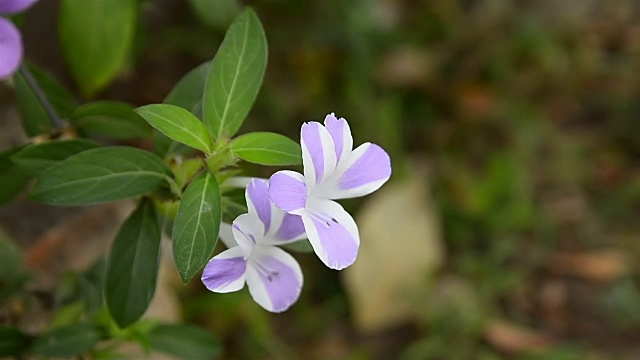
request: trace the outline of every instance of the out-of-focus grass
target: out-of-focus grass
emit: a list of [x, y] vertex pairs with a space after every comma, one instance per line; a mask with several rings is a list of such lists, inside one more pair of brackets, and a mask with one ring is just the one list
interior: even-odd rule
[[[251, 1], [264, 23], [271, 50], [266, 81], [244, 130], [275, 130], [297, 139], [301, 121], [320, 120], [332, 111], [350, 120], [356, 143], [376, 141], [391, 153], [396, 180], [411, 171], [411, 158], [426, 158], [431, 168], [433, 191], [442, 220], [447, 254], [446, 265], [435, 281], [451, 291], [443, 301], [433, 301], [408, 336], [394, 336], [393, 331], [379, 335], [393, 340], [385, 345], [357, 333], [349, 324], [347, 302], [336, 273], [319, 266], [312, 255], [300, 255], [307, 278], [302, 298], [290, 312], [276, 316], [264, 313], [251, 303], [248, 293], [221, 295], [209, 294], [195, 286], [184, 293], [186, 319], [208, 326], [226, 340], [231, 358], [313, 358], [498, 359], [507, 356], [526, 359], [569, 359], [625, 357], [637, 350], [640, 306], [637, 278], [640, 255], [640, 56], [640, 5], [632, 1], [590, 1], [336, 0], [308, 1]], [[188, 18], [163, 29], [148, 40], [169, 39], [142, 57], [148, 63], [165, 51], [182, 56], [181, 63], [196, 64], [213, 55], [222, 30], [206, 30], [193, 16], [182, 14]], [[608, 279], [592, 279], [588, 269], [564, 269], [555, 259], [558, 252], [586, 254], [605, 248], [624, 255], [623, 274], [614, 273]], [[542, 354], [527, 355], [528, 343], [516, 351], [487, 336], [486, 325], [492, 319], [502, 319], [553, 337]], [[346, 202], [347, 207], [357, 211], [358, 201]]]

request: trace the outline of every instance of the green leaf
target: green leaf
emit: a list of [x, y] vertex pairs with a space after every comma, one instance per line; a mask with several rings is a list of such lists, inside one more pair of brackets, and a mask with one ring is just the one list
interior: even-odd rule
[[[33, 90], [29, 85], [22, 73], [18, 72], [14, 77], [17, 102], [21, 117], [22, 123], [26, 133], [31, 137], [49, 133], [52, 127], [51, 120], [45, 109]], [[51, 104], [59, 117], [63, 119], [68, 117], [77, 106], [76, 100], [56, 79], [43, 70], [33, 66], [29, 66], [29, 70]]]
[[56, 328], [42, 335], [36, 339], [31, 349], [33, 353], [42, 356], [51, 356], [60, 357], [77, 355], [88, 351], [98, 342], [104, 337], [99, 328], [92, 324], [75, 324], [67, 326]]
[[288, 250], [296, 252], [305, 253], [310, 253], [314, 252], [314, 251], [308, 239], [303, 239], [298, 241], [284, 245], [282, 247]]
[[11, 160], [21, 168], [26, 173], [32, 176], [36, 176], [48, 168], [72, 155], [101, 146], [97, 143], [87, 139], [66, 139], [28, 145], [13, 155], [11, 156]]
[[214, 176], [207, 172], [200, 175], [191, 182], [182, 197], [172, 232], [172, 245], [174, 257], [178, 271], [184, 283], [188, 282], [207, 262], [210, 258], [218, 238], [222, 213], [221, 206], [221, 196], [218, 184]]
[[223, 221], [228, 223], [232, 223], [234, 219], [240, 215], [248, 212], [247, 206], [245, 204], [234, 201], [225, 196], [222, 197], [223, 211]]
[[24, 334], [17, 329], [9, 326], [0, 325], [0, 357], [11, 356], [15, 356], [19, 355], [25, 351], [29, 345], [30, 340], [28, 336]]
[[164, 184], [171, 178], [172, 172], [163, 162], [160, 158], [149, 152], [139, 149], [128, 147], [104, 147], [88, 150], [70, 157], [49, 168], [40, 175], [31, 192], [31, 197], [35, 200], [49, 204], [60, 205], [83, 205], [100, 203], [124, 199], [144, 194], [155, 190]]
[[[0, 228], [0, 305], [7, 299], [21, 289], [24, 285], [29, 276], [22, 262], [22, 255], [14, 245], [12, 240]], [[1, 334], [0, 339], [2, 339]]]
[[30, 178], [26, 172], [25, 172], [12, 161], [10, 158], [24, 147], [17, 147], [0, 153], [0, 185], [0, 204], [8, 202], [22, 190], [26, 185]]
[[70, 67], [72, 74], [85, 95], [92, 95], [106, 86], [118, 73], [123, 67], [133, 42], [138, 2], [134, 0], [63, 0], [61, 5], [60, 24], [60, 36], [65, 57]]
[[259, 164], [268, 165], [298, 165], [302, 163], [301, 148], [299, 144], [289, 138], [279, 134], [266, 132], [255, 132], [243, 135], [235, 139], [230, 143], [230, 147], [233, 153], [243, 160]]
[[261, 86], [267, 62], [267, 40], [261, 24], [254, 11], [248, 8], [233, 21], [213, 61], [206, 81], [203, 102], [203, 121], [216, 140], [222, 137], [229, 138], [238, 130], [252, 106]]
[[110, 314], [116, 323], [121, 327], [125, 327], [135, 322], [146, 310], [154, 295], [160, 260], [160, 228], [155, 210], [150, 200], [143, 200], [121, 227], [112, 245], [108, 259], [104, 291], [106, 303]]
[[172, 155], [172, 151], [176, 143], [154, 128], [152, 137], [153, 145], [153, 152], [157, 155], [163, 158], [167, 158]]
[[104, 301], [104, 296], [103, 292], [106, 267], [106, 258], [100, 258], [88, 269], [76, 275], [77, 287], [77, 296], [83, 304], [85, 308], [85, 314], [92, 315], [103, 309]]
[[175, 140], [207, 153], [212, 152], [212, 143], [208, 133], [201, 121], [188, 111], [180, 107], [166, 104], [154, 104], [137, 108], [136, 112], [148, 122], [152, 126], [171, 139]]
[[240, 13], [241, 8], [238, 0], [189, 0], [199, 18], [204, 24], [214, 29], [226, 29], [234, 18]]
[[[164, 100], [163, 103], [172, 105], [179, 106], [189, 111], [197, 117], [202, 119], [202, 101], [204, 90], [204, 86], [211, 62], [206, 62], [193, 69], [182, 78], [174, 87]], [[177, 144], [157, 130], [154, 129], [153, 141], [154, 145], [154, 152], [160, 156], [166, 157], [175, 153], [183, 153], [185, 146]]]
[[200, 328], [191, 325], [183, 324], [178, 325], [168, 324], [156, 326], [149, 334], [152, 349], [169, 354], [181, 359], [200, 360], [208, 360], [216, 358], [221, 352], [221, 348], [216, 339], [208, 332]]
[[201, 110], [205, 84], [208, 72], [210, 68], [211, 62], [206, 62], [193, 69], [182, 78], [173, 88], [163, 101], [163, 103], [182, 107], [197, 116], [203, 111]]
[[103, 136], [114, 139], [150, 138], [152, 134], [152, 128], [134, 111], [134, 107], [126, 103], [111, 101], [99, 101], [83, 105], [71, 114], [71, 121], [76, 127], [90, 135], [97, 136]]
[[58, 308], [53, 315], [50, 320], [50, 326], [54, 328], [58, 327], [65, 326], [76, 323], [80, 320], [85, 310], [85, 305], [81, 300], [77, 300]]
[[246, 203], [245, 192], [246, 192], [244, 187], [227, 187], [223, 186], [221, 190], [223, 193], [222, 197], [223, 215], [223, 221], [231, 224], [235, 218], [242, 214], [247, 213], [248, 209]]

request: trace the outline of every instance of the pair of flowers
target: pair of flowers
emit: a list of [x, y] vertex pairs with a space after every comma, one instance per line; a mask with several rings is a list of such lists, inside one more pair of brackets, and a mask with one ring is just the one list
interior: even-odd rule
[[245, 190], [248, 212], [237, 217], [231, 225], [222, 223], [220, 237], [228, 248], [210, 260], [203, 272], [202, 281], [209, 290], [220, 293], [232, 292], [242, 289], [246, 283], [254, 300], [265, 309], [272, 312], [281, 312], [289, 308], [299, 297], [303, 283], [302, 271], [296, 259], [277, 246], [308, 238], [316, 254], [329, 268], [340, 270], [351, 265], [356, 259], [360, 241], [357, 225], [351, 216], [334, 200], [364, 196], [380, 188], [391, 176], [390, 158], [382, 148], [375, 144], [365, 143], [354, 150], [352, 137], [347, 121], [330, 113], [325, 119], [324, 126], [316, 121], [302, 124], [301, 140], [304, 174], [291, 171], [280, 171], [271, 176], [270, 180], [252, 179]]
[[0, 0], [0, 80], [7, 78], [13, 74], [19, 68], [23, 55], [23, 51], [22, 38], [20, 32], [11, 21], [1, 16], [4, 15], [12, 15], [24, 11], [38, 0]]

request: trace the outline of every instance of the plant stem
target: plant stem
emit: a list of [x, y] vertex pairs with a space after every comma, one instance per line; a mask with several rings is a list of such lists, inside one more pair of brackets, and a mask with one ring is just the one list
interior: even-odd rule
[[23, 63], [20, 67], [20, 73], [24, 78], [28, 85], [34, 93], [45, 110], [51, 121], [53, 128], [61, 128], [65, 126], [57, 114], [55, 109], [40, 86], [35, 79], [30, 71], [27, 66]]

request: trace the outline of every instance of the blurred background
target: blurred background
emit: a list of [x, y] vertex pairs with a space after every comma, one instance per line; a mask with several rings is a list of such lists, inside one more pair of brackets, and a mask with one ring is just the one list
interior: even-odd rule
[[[391, 154], [394, 176], [380, 191], [363, 199], [343, 201], [360, 226], [362, 243], [358, 261], [345, 272], [326, 269], [312, 253], [296, 253], [306, 277], [301, 300], [283, 315], [268, 314], [253, 302], [247, 291], [224, 295], [209, 293], [198, 280], [182, 287], [171, 262], [164, 264], [157, 296], [148, 316], [197, 324], [213, 332], [224, 346], [222, 359], [640, 359], [640, 118], [640, 3], [632, 0], [429, 0], [322, 0], [216, 1], [213, 8], [204, 8], [203, 1], [143, 0], [136, 41], [125, 72], [95, 98], [121, 100], [137, 105], [159, 102], [187, 71], [213, 57], [231, 20], [246, 4], [254, 7], [265, 28], [270, 51], [265, 84], [241, 132], [260, 130], [280, 132], [298, 141], [301, 122], [322, 119], [330, 111], [349, 120], [356, 143], [377, 142]], [[38, 330], [70, 309], [64, 298], [72, 282], [77, 289], [100, 278], [100, 262], [119, 223], [132, 208], [130, 203], [77, 209], [59, 209], [29, 202], [24, 194], [0, 209], [0, 224], [22, 252], [32, 277], [27, 286], [38, 300], [13, 304], [0, 315]], [[42, 0], [23, 19], [27, 61], [47, 70], [84, 102], [67, 69], [56, 37], [58, 1]], [[27, 142], [21, 130], [12, 87], [0, 83], [0, 147], [4, 149]], [[267, 178], [276, 168], [249, 167], [249, 173]]]

